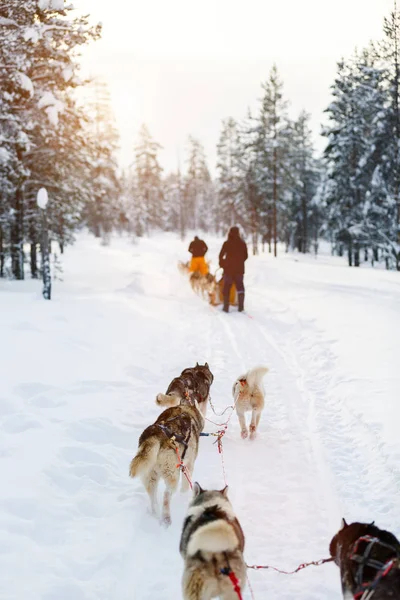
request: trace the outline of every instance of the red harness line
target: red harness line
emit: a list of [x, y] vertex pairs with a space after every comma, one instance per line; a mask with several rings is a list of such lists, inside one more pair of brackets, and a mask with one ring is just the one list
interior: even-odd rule
[[228, 574], [228, 576], [237, 595], [239, 600], [243, 600], [241, 589], [239, 582], [234, 572], [230, 571]]
[[178, 463], [175, 468], [180, 468], [183, 474], [186, 478], [189, 484], [191, 489], [193, 489], [193, 485], [190, 477], [188, 473], [187, 468], [184, 464], [180, 456], [179, 452], [178, 447], [174, 447], [177, 455]]
[[321, 559], [317, 561], [312, 561], [307, 563], [303, 563], [298, 566], [295, 570], [291, 571], [285, 571], [272, 566], [266, 565], [246, 565], [248, 569], [261, 570], [270, 569], [282, 574], [291, 575], [296, 573], [305, 568], [309, 566], [319, 566], [326, 563], [331, 562], [335, 559], [332, 558], [325, 559]]

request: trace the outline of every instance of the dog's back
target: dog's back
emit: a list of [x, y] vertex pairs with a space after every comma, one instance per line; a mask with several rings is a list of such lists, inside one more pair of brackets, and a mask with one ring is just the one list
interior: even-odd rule
[[390, 598], [394, 600], [400, 600], [400, 543], [394, 535], [387, 531], [380, 529], [373, 524], [353, 523], [349, 525], [343, 520], [342, 528], [333, 538], [330, 544], [330, 554], [340, 569], [342, 587], [345, 598], [350, 593], [353, 597], [366, 593], [369, 599], [368, 590], [373, 591], [372, 600], [386, 600]]
[[245, 541], [243, 532], [227, 497], [227, 488], [221, 491], [205, 491], [196, 483], [194, 489], [194, 498], [190, 506], [183, 527], [180, 545], [180, 551], [185, 563], [183, 579], [183, 595], [185, 600], [207, 600], [217, 597], [227, 600], [237, 598], [229, 573], [234, 573], [242, 590], [245, 584], [246, 568], [243, 555]]

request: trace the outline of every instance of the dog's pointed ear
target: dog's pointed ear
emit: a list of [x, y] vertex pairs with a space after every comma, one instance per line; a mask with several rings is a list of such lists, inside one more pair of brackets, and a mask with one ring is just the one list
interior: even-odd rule
[[221, 494], [226, 498], [228, 497], [228, 485], [227, 485], [221, 490]]
[[370, 526], [374, 526], [375, 525], [375, 521], [372, 521], [370, 524]]
[[193, 486], [193, 493], [195, 499], [199, 495], [204, 492], [204, 490], [203, 490], [198, 482], [195, 482]]
[[196, 367], [200, 366], [199, 365], [198, 361], [197, 363], [196, 361]]
[[208, 369], [209, 369], [209, 366], [207, 361], [204, 366]]
[[344, 528], [348, 527], [348, 525], [345, 519], [343, 518], [342, 518], [340, 530], [346, 529]]

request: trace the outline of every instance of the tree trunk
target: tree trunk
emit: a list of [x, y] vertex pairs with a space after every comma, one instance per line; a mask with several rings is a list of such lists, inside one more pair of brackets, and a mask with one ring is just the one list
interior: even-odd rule
[[42, 264], [43, 288], [43, 298], [50, 300], [51, 298], [51, 274], [50, 269], [49, 246], [48, 230], [47, 226], [46, 209], [42, 210], [42, 240], [41, 244]]
[[358, 243], [356, 243], [354, 249], [354, 265], [355, 267], [359, 267], [360, 265], [360, 251]]
[[364, 251], [364, 261], [367, 262], [368, 262], [369, 258], [369, 253], [368, 248], [365, 248]]
[[11, 257], [11, 264], [12, 274], [15, 279], [20, 280], [24, 280], [24, 264], [23, 241], [24, 236], [23, 225], [23, 192], [21, 187], [18, 187], [15, 194], [13, 205], [14, 212], [11, 223], [10, 239]]
[[307, 204], [307, 200], [305, 191], [304, 191], [302, 199], [302, 243], [302, 247], [301, 252], [305, 254], [308, 249], [308, 223]]
[[275, 146], [274, 151], [274, 165], [273, 170], [274, 176], [273, 174], [274, 179], [273, 184], [273, 227], [274, 249], [274, 257], [277, 257], [277, 151]]
[[31, 277], [35, 279], [38, 278], [37, 261], [37, 246], [36, 241], [32, 241], [30, 245], [30, 261], [31, 273]]
[[353, 251], [352, 244], [353, 243], [349, 242], [348, 247], [348, 263], [351, 268], [353, 265]]
[[0, 278], [4, 278], [4, 270], [5, 256], [4, 247], [3, 234], [3, 230], [1, 226], [0, 229]]

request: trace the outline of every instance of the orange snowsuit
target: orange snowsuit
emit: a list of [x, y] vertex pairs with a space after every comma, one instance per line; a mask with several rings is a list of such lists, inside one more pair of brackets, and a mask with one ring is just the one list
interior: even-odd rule
[[202, 275], [206, 275], [208, 272], [208, 267], [204, 257], [192, 257], [190, 264], [190, 272], [192, 272], [199, 271]]
[[188, 251], [192, 254], [192, 257], [190, 265], [190, 272], [194, 272], [199, 271], [203, 276], [208, 274], [208, 267], [204, 257], [208, 249], [208, 248], [204, 241], [195, 236], [194, 240], [190, 244]]

